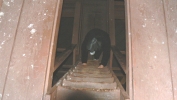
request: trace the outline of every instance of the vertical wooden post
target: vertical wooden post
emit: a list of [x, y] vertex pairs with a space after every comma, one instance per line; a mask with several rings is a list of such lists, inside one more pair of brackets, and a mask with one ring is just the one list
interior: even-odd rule
[[125, 20], [126, 24], [125, 22], [126, 28], [126, 73], [127, 71], [126, 78], [126, 91], [129, 95], [130, 99], [133, 100], [133, 93], [132, 78], [132, 57], [131, 52], [132, 54], [132, 50], [131, 47], [132, 49], [131, 41], [132, 43], [131, 39], [131, 35], [130, 24], [130, 0], [126, 0], [124, 1], [125, 3]]
[[78, 47], [75, 47], [73, 51], [73, 66], [76, 62], [76, 48]]
[[75, 5], [75, 8], [74, 21], [73, 33], [72, 38], [72, 44], [76, 44], [76, 46], [73, 52], [73, 64], [75, 64], [77, 59], [76, 56], [77, 55], [78, 55], [79, 46], [77, 45], [78, 43], [79, 32], [80, 24], [80, 20], [81, 6], [81, 2], [82, 1], [78, 0], [77, 1]]
[[108, 0], [109, 2], [109, 32], [111, 40], [111, 45], [115, 45], [115, 22], [114, 9], [114, 0]]
[[56, 8], [54, 23], [53, 30], [52, 29], [52, 34], [50, 46], [50, 53], [48, 61], [48, 66], [46, 78], [45, 87], [46, 91], [45, 89], [45, 93], [51, 89], [52, 85], [53, 74], [54, 70], [55, 58], [57, 45], [57, 41], [59, 28], [60, 23], [61, 15], [63, 0], [58, 0]]
[[75, 8], [74, 21], [73, 33], [72, 38], [72, 44], [77, 44], [78, 42], [79, 26], [80, 26], [80, 12], [81, 6], [81, 2], [82, 1], [78, 0], [77, 1], [75, 5]]
[[[109, 4], [108, 8], [109, 6], [109, 12], [108, 10], [109, 16], [109, 33], [112, 47], [114, 44], [115, 46], [115, 22], [114, 9], [114, 0], [108, 0]], [[110, 51], [111, 53], [110, 52], [110, 57], [109, 66], [112, 67], [113, 55], [112, 51]]]

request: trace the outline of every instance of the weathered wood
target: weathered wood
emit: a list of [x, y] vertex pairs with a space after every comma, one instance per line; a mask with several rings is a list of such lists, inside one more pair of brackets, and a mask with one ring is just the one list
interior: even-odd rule
[[111, 68], [112, 68], [113, 58], [113, 53], [111, 49], [110, 53], [109, 66]]
[[63, 62], [63, 60], [64, 62], [66, 58], [72, 53], [76, 46], [77, 45], [74, 45], [70, 48], [72, 49], [66, 50], [59, 56], [55, 58], [54, 70], [53, 73]]
[[[171, 68], [171, 75], [172, 81], [173, 95], [173, 99], [176, 100], [177, 100], [177, 60], [176, 62], [177, 58], [177, 23], [176, 25], [177, 17], [177, 1], [175, 0], [163, 0], [164, 5], [164, 9], [166, 24], [167, 39], [168, 41], [167, 40], [168, 44], [167, 42], [169, 49], [170, 60]], [[164, 44], [166, 44], [165, 41]]]
[[67, 51], [63, 52], [61, 56], [57, 57], [56, 58], [55, 60], [54, 71], [60, 66], [63, 62], [72, 52], [72, 50], [65, 50]]
[[141, 0], [135, 0], [132, 2], [130, 2], [131, 26], [131, 31], [130, 35], [132, 36], [132, 43], [131, 41], [132, 47], [132, 60], [133, 74], [132, 72], [133, 80], [133, 92], [134, 90], [133, 96], [133, 100], [157, 100], [157, 98], [160, 100], [174, 100], [173, 97], [172, 82], [170, 64], [168, 45], [165, 22], [163, 3], [161, 0], [147, 0], [149, 1], [144, 0], [140, 1]]
[[45, 87], [44, 94], [48, 91], [49, 91], [52, 86], [52, 80], [54, 69], [55, 58], [57, 45], [57, 40], [59, 28], [61, 15], [62, 9], [63, 0], [58, 0], [58, 2], [56, 2], [56, 8], [53, 26], [51, 39], [49, 51], [50, 53], [49, 52], [48, 65], [47, 69], [46, 78]]
[[73, 65], [74, 65], [76, 61], [76, 47], [73, 51], [73, 63], [72, 61]]
[[133, 70], [132, 65], [132, 45], [131, 41], [132, 43], [131, 30], [131, 20], [130, 5], [130, 0], [125, 0], [125, 17], [126, 15], [125, 20], [126, 24], [125, 22], [126, 28], [126, 68], [127, 72], [126, 77], [126, 91], [128, 94], [130, 98], [130, 100], [133, 100], [133, 81], [132, 83], [133, 78], [132, 74]]
[[[44, 0], [37, 1], [23, 0], [24, 2], [23, 8], [21, 13], [18, 27], [15, 29], [16, 33], [14, 45], [13, 49], [9, 66], [8, 76], [6, 82], [4, 92], [2, 99], [5, 100], [39, 100], [43, 97], [44, 93], [44, 88], [48, 59], [49, 54], [50, 54], [49, 50], [54, 21], [55, 17], [54, 18], [56, 6], [58, 0], [52, 0], [48, 1]], [[19, 2], [23, 2], [21, 0], [13, 1], [15, 2], [20, 4], [15, 4], [13, 5], [17, 7], [22, 3]], [[8, 13], [11, 15], [17, 15], [16, 12], [18, 9], [13, 13]], [[19, 20], [13, 20], [15, 22]]]
[[118, 49], [117, 50], [115, 46], [113, 46], [111, 47], [114, 55], [118, 61], [121, 66], [121, 67], [125, 73], [127, 73], [126, 68], [126, 59], [124, 55], [122, 54], [121, 53]]
[[57, 88], [59, 88], [55, 85], [51, 88], [50, 89], [46, 94], [45, 100], [57, 100], [56, 96], [57, 92]]
[[12, 2], [9, 3], [10, 6], [6, 5], [3, 0], [0, 0], [0, 67], [0, 100], [2, 99], [4, 95], [4, 91], [7, 78], [10, 67], [9, 66], [11, 65], [9, 65], [12, 53], [14, 47], [14, 43], [16, 36], [17, 33], [16, 32], [19, 25], [19, 21], [23, 5], [23, 0], [20, 0]]
[[72, 44], [77, 44], [78, 43], [78, 39], [80, 24], [80, 18], [81, 14], [80, 16], [81, 8], [81, 2], [79, 1], [77, 1], [75, 6], [75, 10], [74, 21], [73, 33], [72, 38]]
[[58, 100], [57, 97], [57, 88], [51, 95], [51, 100]]
[[111, 45], [115, 45], [115, 17], [114, 12], [115, 14], [114, 9], [114, 0], [108, 0], [109, 2], [109, 32], [111, 40]]
[[117, 82], [117, 87], [119, 87], [120, 91], [120, 100], [130, 100], [129, 96], [125, 90], [124, 89], [120, 82], [116, 77], [116, 76], [112, 70], [113, 76], [114, 77], [116, 84]]

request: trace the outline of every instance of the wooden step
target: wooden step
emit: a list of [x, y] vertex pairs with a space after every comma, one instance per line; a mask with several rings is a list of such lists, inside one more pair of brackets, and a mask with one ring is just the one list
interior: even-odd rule
[[113, 83], [114, 82], [114, 78], [112, 77], [107, 77], [105, 78], [106, 77], [102, 78], [98, 77], [100, 78], [92, 77], [85, 77], [77, 76], [67, 75], [67, 78], [65, 79], [72, 81], [76, 81], [89, 82], [94, 82], [98, 83], [96, 82], [109, 83]]
[[97, 83], [89, 82], [75, 81], [71, 81], [64, 79], [62, 85], [63, 86], [73, 87], [76, 88], [80, 89], [84, 88], [88, 89], [86, 88], [93, 89], [116, 89], [117, 87], [117, 86], [116, 82], [110, 83]]
[[97, 91], [81, 90], [75, 90], [65, 87], [58, 86], [57, 91], [57, 100], [120, 100], [120, 90], [118, 89], [106, 91], [101, 91], [103, 92]]
[[70, 72], [70, 75], [74, 76], [87, 77], [99, 77], [103, 78], [101, 77], [105, 78], [108, 77], [112, 77], [112, 74], [110, 73], [101, 74], [95, 73], [82, 73], [74, 72]]
[[74, 72], [83, 73], [97, 74], [106, 74], [110, 73], [110, 70], [100, 70], [98, 69], [99, 70], [94, 69], [96, 70], [92, 69], [84, 69], [82, 70], [76, 69], [71, 70]]

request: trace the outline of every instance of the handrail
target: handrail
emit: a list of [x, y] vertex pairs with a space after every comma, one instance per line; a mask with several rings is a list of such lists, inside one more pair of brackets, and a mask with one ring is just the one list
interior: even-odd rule
[[121, 50], [118, 50], [116, 46], [112, 46], [111, 48], [113, 52], [113, 53], [121, 66], [121, 67], [125, 73], [126, 74], [127, 73], [126, 68], [126, 59], [124, 55], [119, 51]]
[[63, 51], [61, 55], [55, 58], [54, 71], [62, 64], [65, 60], [73, 51], [76, 46], [77, 45], [72, 45], [73, 46], [69, 49], [64, 51], [64, 53]]
[[117, 84], [117, 88], [118, 86], [120, 90], [120, 100], [130, 100], [129, 96], [122, 86], [120, 82], [117, 78], [114, 72], [111, 70], [111, 72]]

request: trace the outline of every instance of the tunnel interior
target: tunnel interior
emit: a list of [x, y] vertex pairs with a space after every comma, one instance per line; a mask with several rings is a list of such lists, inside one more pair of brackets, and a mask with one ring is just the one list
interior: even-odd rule
[[[109, 22], [108, 24], [109, 13], [108, 0], [92, 0], [88, 1], [86, 0], [82, 0], [81, 3], [81, 8], [79, 32], [78, 44], [77, 44], [79, 49], [82, 42], [85, 36], [85, 35], [90, 29], [97, 28], [101, 29], [109, 33]], [[56, 53], [56, 58], [63, 55], [62, 54], [63, 52], [71, 48], [72, 44], [73, 29], [75, 25], [74, 24], [74, 20], [76, 5], [76, 0], [64, 0], [63, 3], [61, 16], [58, 34], [57, 44]], [[114, 0], [114, 9], [115, 37], [115, 45], [122, 54], [125, 58], [126, 56], [126, 39], [125, 18], [125, 11], [124, 0]], [[53, 78], [52, 85], [55, 85], [60, 78], [71, 68], [76, 64], [74, 63], [73, 62], [73, 53], [71, 53], [54, 72], [53, 74]], [[117, 77], [120, 81], [125, 90], [126, 88], [126, 76], [120, 64], [117, 60], [115, 56], [113, 54], [112, 64], [112, 68]], [[80, 52], [78, 56], [78, 62], [80, 59]], [[55, 60], [55, 63], [60, 61]]]

